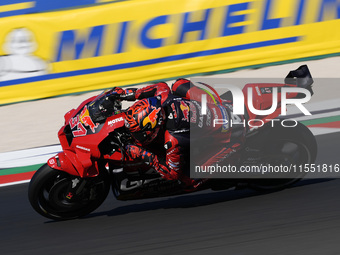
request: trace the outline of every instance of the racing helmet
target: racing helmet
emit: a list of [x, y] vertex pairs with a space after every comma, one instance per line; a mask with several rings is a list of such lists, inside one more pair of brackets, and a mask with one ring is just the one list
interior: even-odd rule
[[152, 97], [138, 101], [128, 108], [126, 112], [125, 125], [127, 127], [134, 139], [143, 144], [147, 144], [154, 140], [157, 135], [164, 120], [164, 111], [161, 106], [161, 102], [159, 97]]

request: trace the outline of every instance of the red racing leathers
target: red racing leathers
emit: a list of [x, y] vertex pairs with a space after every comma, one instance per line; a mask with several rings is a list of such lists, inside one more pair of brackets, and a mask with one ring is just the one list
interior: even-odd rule
[[189, 173], [187, 172], [189, 168], [190, 136], [190, 128], [196, 127], [206, 130], [205, 134], [208, 136], [213, 134], [220, 137], [220, 141], [224, 143], [223, 148], [210, 157], [207, 163], [212, 164], [229, 153], [232, 149], [225, 145], [230, 141], [231, 133], [228, 124], [220, 125], [222, 124], [213, 125], [213, 119], [230, 119], [230, 113], [229, 108], [219, 103], [215, 103], [219, 100], [207, 96], [207, 116], [201, 116], [201, 110], [200, 99], [202, 94], [207, 93], [197, 87], [190, 86], [190, 81], [185, 79], [179, 79], [172, 85], [172, 92], [167, 84], [163, 82], [152, 85], [139, 89], [128, 89], [123, 92], [119, 87], [117, 92], [122, 93], [122, 98], [130, 101], [153, 97], [158, 97], [161, 102], [161, 106], [165, 113], [165, 118], [161, 133], [157, 137], [162, 137], [164, 146], [166, 153], [165, 158], [159, 157], [154, 153], [145, 149], [146, 144], [130, 145], [126, 146], [126, 151], [129, 157], [135, 159], [141, 159], [149, 164], [166, 179], [171, 180], [180, 180], [188, 186], [194, 186], [198, 184], [189, 178]]

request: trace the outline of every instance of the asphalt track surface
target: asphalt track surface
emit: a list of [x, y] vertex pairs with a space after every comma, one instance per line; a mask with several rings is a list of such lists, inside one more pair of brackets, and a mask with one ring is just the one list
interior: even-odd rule
[[[92, 254], [184, 254], [271, 255], [282, 254], [335, 255], [340, 253], [340, 179], [304, 179], [294, 186], [282, 191], [265, 194], [250, 190], [206, 191], [173, 197], [123, 202], [114, 200], [112, 193], [101, 207], [85, 218], [69, 221], [57, 222], [49, 220], [39, 215], [30, 207], [27, 197], [28, 184], [24, 184], [0, 188], [0, 254], [6, 255], [13, 254], [64, 254]], [[339, 164], [340, 133], [317, 136], [319, 151], [317, 163]]]

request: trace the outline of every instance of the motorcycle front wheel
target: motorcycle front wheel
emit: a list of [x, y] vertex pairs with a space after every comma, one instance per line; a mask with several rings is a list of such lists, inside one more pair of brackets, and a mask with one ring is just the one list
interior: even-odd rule
[[[78, 218], [87, 215], [99, 207], [107, 197], [110, 189], [110, 182], [108, 173], [104, 172], [97, 177], [81, 179], [80, 177], [70, 175], [64, 172], [50, 168], [47, 164], [44, 164], [34, 175], [30, 182], [28, 192], [28, 196], [30, 203], [34, 210], [43, 216], [55, 220], [68, 220]], [[71, 187], [81, 181], [82, 183], [72, 197], [71, 197], [69, 192]]]

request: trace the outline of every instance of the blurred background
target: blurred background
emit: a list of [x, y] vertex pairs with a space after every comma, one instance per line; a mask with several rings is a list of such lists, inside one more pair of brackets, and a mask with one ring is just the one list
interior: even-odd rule
[[174, 254], [227, 254], [338, 254], [339, 209], [339, 180], [306, 180], [287, 190], [278, 193], [261, 194], [251, 191], [224, 191], [142, 201], [118, 202], [111, 198], [90, 217], [68, 223], [55, 223], [47, 222], [30, 209], [26, 197], [27, 184], [9, 186], [9, 183], [26, 183], [37, 168], [60, 149], [57, 134], [64, 121], [64, 114], [91, 96], [99, 94], [102, 90], [116, 86], [137, 87], [159, 81], [167, 81], [169, 85], [178, 77], [197, 78], [251, 78], [255, 81], [282, 82], [289, 71], [307, 63], [315, 82], [313, 89], [315, 94], [306, 108], [319, 113], [312, 117], [314, 126], [309, 126], [317, 138], [319, 148], [318, 163], [338, 164], [340, 120], [340, 71], [340, 2], [333, 0], [212, 0], [132, 0], [120, 1], [98, 0], [26, 0], [1, 0], [0, 5], [0, 161], [1, 208], [0, 219], [3, 224], [0, 230], [1, 242], [5, 254], [63, 253], [70, 254]]

